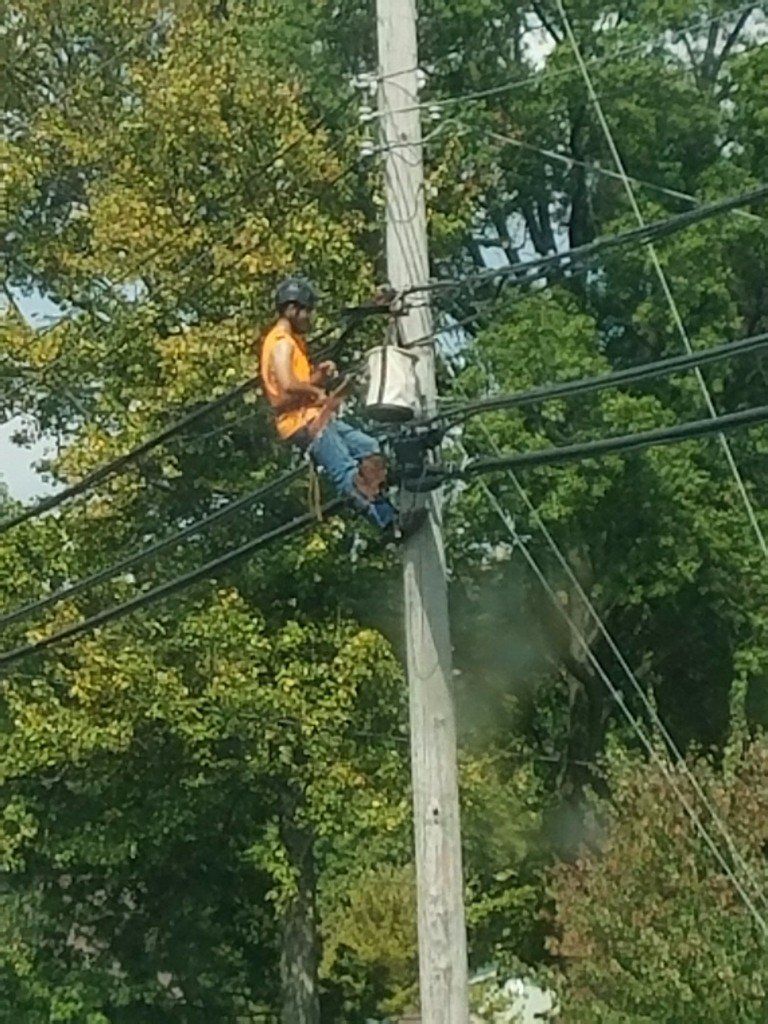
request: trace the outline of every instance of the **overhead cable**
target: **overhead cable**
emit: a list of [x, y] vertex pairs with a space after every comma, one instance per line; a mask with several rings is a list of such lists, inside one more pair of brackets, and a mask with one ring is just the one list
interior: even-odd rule
[[[95, 630], [115, 620], [156, 603], [202, 580], [215, 576], [235, 563], [244, 559], [272, 543], [299, 532], [317, 523], [317, 516], [314, 511], [297, 517], [192, 570], [131, 599], [106, 609], [84, 620], [71, 624], [52, 634], [4, 653], [0, 654], [0, 667], [6, 667], [31, 655]], [[346, 502], [341, 498], [336, 498], [327, 503], [322, 510], [323, 515], [332, 514]]]
[[137, 550], [116, 562], [73, 583], [58, 589], [38, 600], [30, 602], [0, 617], [0, 628], [4, 627], [72, 598], [89, 589], [106, 582], [154, 558], [167, 549], [177, 546], [181, 541], [207, 530], [212, 526], [257, 503], [286, 487], [304, 473], [304, 468], [297, 468], [286, 473], [231, 502], [202, 519], [194, 522], [169, 536]]
[[[705, 826], [695, 808], [680, 787], [652, 741], [648, 737], [641, 721], [637, 718], [593, 651], [590, 643], [574, 619], [558, 598], [544, 572], [517, 532], [514, 522], [491, 490], [486, 480], [480, 477], [480, 485], [523, 555], [583, 649], [586, 657], [629, 722], [653, 762], [657, 764], [692, 823], [764, 935], [768, 933], [768, 924], [748, 892]], [[642, 691], [642, 697], [659, 726], [662, 735], [676, 754], [678, 765], [707, 809], [719, 831], [724, 836], [728, 850], [734, 862], [752, 884], [759, 899], [766, 905], [766, 897], [749, 866], [739, 852], [727, 827], [693, 775], [646, 694]], [[557, 555], [561, 563], [597, 621], [611, 648], [638, 688], [642, 690], [615, 642], [605, 627], [573, 571], [529, 499], [512, 468], [507, 467], [507, 471]], [[502, 457], [485, 423], [480, 424], [493, 450]], [[465, 458], [470, 458], [459, 438], [456, 445]], [[446, 370], [454, 377], [451, 365], [446, 360]]]
[[[734, 863], [750, 882], [758, 899], [768, 909], [768, 902], [762, 888], [739, 850], [726, 824], [687, 763], [681, 751], [627, 660], [571, 565], [514, 471], [509, 470], [508, 474], [534, 522], [542, 533], [547, 543], [634, 689], [674, 759], [676, 767], [683, 773], [709, 814], [724, 840]], [[653, 743], [649, 743], [642, 725], [629, 708], [620, 691], [614, 684], [595, 655], [583, 632], [558, 598], [532, 554], [519, 536], [514, 521], [485, 480], [480, 478], [480, 486], [506, 529], [566, 621], [577, 640], [652, 759], [658, 764], [694, 824], [757, 922], [765, 931], [765, 923], [740, 882], [715, 844], [693, 807], [684, 799], [668, 773], [667, 767]], [[486, 425], [482, 424], [483, 433], [495, 454], [502, 454]], [[459, 441], [460, 449], [468, 459], [468, 454]]]
[[[481, 477], [480, 484], [516, 544], [583, 649], [586, 657], [629, 722], [653, 762], [657, 764], [690, 820], [764, 935], [768, 933], [768, 924], [742, 882], [704, 824], [694, 805], [683, 791], [653, 742], [648, 737], [641, 721], [637, 718], [593, 651], [590, 643], [574, 619], [558, 598], [545, 574], [531, 552], [518, 535], [514, 522], [491, 490], [486, 480]], [[506, 469], [566, 571], [596, 620], [609, 645], [641, 694], [651, 716], [657, 723], [661, 733], [677, 760], [677, 766], [686, 777], [706, 808], [724, 839], [734, 863], [750, 883], [761, 902], [766, 906], [766, 897], [753, 872], [740, 853], [727, 826], [689, 768], [673, 740], [612, 637], [608, 632], [573, 571], [529, 499], [512, 467], [507, 465]], [[492, 448], [503, 458], [485, 423], [480, 424]], [[456, 446], [468, 459], [468, 453], [459, 438]], [[453, 375], [450, 363], [446, 363], [446, 370]]]
[[[490, 280], [507, 279], [516, 284], [530, 283], [554, 271], [564, 272], [589, 262], [603, 251], [630, 244], [643, 244], [669, 235], [708, 218], [767, 198], [767, 185], [733, 197], [719, 200], [672, 217], [612, 236], [605, 237], [568, 251], [505, 267], [481, 271], [457, 280], [439, 280], [411, 287], [403, 293], [404, 298], [412, 293], [462, 287]], [[195, 410], [127, 453], [94, 470], [78, 482], [47, 498], [0, 521], [0, 534], [17, 525], [51, 510], [114, 475], [197, 420], [245, 393], [256, 384], [258, 378], [251, 378], [214, 400]]]
[[[471, 91], [460, 95], [426, 100], [391, 110], [392, 114], [407, 113], [416, 110], [434, 110], [464, 103], [477, 102], [500, 95], [504, 95], [522, 88], [569, 76], [580, 69], [577, 62], [566, 67], [541, 72], [522, 78], [484, 89]], [[753, 2], [704, 20], [699, 19], [680, 26], [669, 26], [660, 35], [623, 47], [619, 47], [613, 52], [592, 58], [586, 63], [592, 67], [625, 57], [630, 54], [641, 52], [655, 43], [664, 42], [668, 32], [677, 33], [707, 28], [720, 22], [726, 17], [736, 17], [756, 8], [757, 4]]]
[[[512, 521], [484, 480], [481, 486], [550, 599], [568, 626], [572, 635], [582, 649], [587, 660], [608, 690], [611, 696], [637, 736], [650, 759], [658, 767], [684, 811], [764, 936], [768, 936], [768, 923], [702, 820], [700, 815], [680, 786], [638, 718], [631, 710], [625, 698], [593, 651], [589, 641], [554, 589], [538, 562], [522, 541]], [[732, 837], [721, 817], [706, 796], [696, 779], [693, 787], [709, 811], [718, 830], [724, 835], [728, 851], [755, 888], [756, 896], [765, 904], [765, 897], [755, 878], [754, 873], [734, 845]], [[694, 777], [678, 750], [677, 766], [689, 783]]]
[[768, 184], [733, 196], [717, 200], [679, 214], [610, 236], [600, 237], [584, 245], [528, 261], [497, 268], [490, 268], [455, 279], [434, 279], [408, 288], [402, 293], [406, 297], [415, 293], [433, 292], [451, 289], [457, 290], [470, 285], [503, 279], [515, 284], [525, 284], [543, 278], [551, 271], [564, 272], [588, 263], [603, 252], [632, 245], [648, 244], [667, 237], [696, 224], [738, 208], [761, 202], [768, 198]]
[[759, 406], [702, 420], [691, 421], [661, 428], [547, 448], [492, 457], [486, 456], [475, 458], [461, 467], [448, 467], [426, 466], [420, 479], [406, 481], [409, 487], [430, 486], [435, 482], [450, 479], [462, 479], [501, 470], [526, 469], [543, 466], [560, 465], [569, 462], [640, 450], [711, 435], [727, 430], [758, 425], [768, 421], [768, 406]]
[[[93, 470], [75, 483], [43, 499], [0, 520], [0, 534], [30, 519], [35, 518], [58, 507], [119, 473], [159, 446], [167, 442], [195, 422], [234, 401], [259, 384], [259, 376], [254, 376], [190, 412], [124, 454], [116, 457]], [[373, 302], [359, 307], [349, 307], [332, 314], [348, 321], [342, 329], [341, 339], [346, 340], [363, 319], [370, 315], [380, 315], [383, 307]], [[329, 335], [338, 325], [323, 333], [322, 337]], [[331, 345], [334, 350], [340, 339]]]
[[[498, 142], [536, 153], [549, 159], [570, 167], [577, 166], [597, 175], [624, 182], [620, 173], [596, 163], [580, 159], [574, 156], [532, 144], [507, 134], [491, 131], [487, 136]], [[698, 205], [702, 205], [702, 200], [695, 195], [642, 179], [635, 176], [627, 175], [627, 179], [633, 184], [659, 193], [669, 197]], [[741, 208], [734, 211], [737, 215], [765, 224], [764, 219]]]
[[[572, 27], [563, 0], [554, 0], [570, 45], [580, 69], [585, 85], [616, 167], [622, 178], [625, 190], [638, 225], [642, 229], [646, 223], [630, 181], [622, 158]], [[720, 443], [746, 512], [751, 527], [754, 532], [763, 556], [768, 560], [768, 542], [760, 524], [740, 470], [734, 458], [727, 438], [721, 434]], [[649, 250], [652, 264], [670, 309], [673, 321], [687, 352], [692, 352], [692, 345], [666, 274], [654, 246], [650, 245]], [[717, 409], [701, 371], [696, 369], [696, 377], [710, 416], [717, 418]]]
[[0, 534], [30, 519], [35, 518], [57, 507], [117, 474], [157, 447], [161, 445], [193, 423], [240, 397], [256, 385], [258, 379], [254, 377], [187, 414], [144, 441], [128, 452], [119, 456], [89, 472], [80, 480], [56, 493], [10, 515], [0, 521]]
[[437, 423], [452, 425], [462, 422], [471, 417], [496, 410], [519, 408], [548, 401], [596, 392], [610, 388], [625, 386], [643, 381], [681, 372], [704, 365], [747, 354], [768, 347], [768, 331], [755, 336], [701, 350], [634, 365], [608, 374], [545, 385], [512, 394], [498, 394], [466, 402], [458, 407], [412, 422], [409, 426], [431, 425]]
[[[768, 933], [768, 925], [746, 890], [706, 828], [696, 810], [681, 790], [655, 746], [648, 738], [642, 724], [633, 713], [592, 650], [590, 644], [570, 614], [562, 605], [538, 563], [519, 536], [513, 522], [482, 477], [480, 484], [544, 588], [566, 620], [575, 637], [584, 649], [585, 655], [607, 687], [640, 739], [652, 760], [657, 763], [685, 811], [758, 925], [764, 934]], [[725, 838], [728, 849], [735, 862], [755, 886], [758, 895], [765, 905], [765, 896], [748, 866], [737, 849], [726, 826], [691, 772], [657, 714], [656, 718], [665, 739], [669, 739], [670, 749], [676, 752], [678, 765], [691, 782], [721, 833]], [[557, 554], [593, 614], [597, 617], [597, 613], [558, 547]], [[631, 675], [638, 689], [640, 685], [600, 619], [599, 624], [621, 664]], [[512, 469], [508, 468], [508, 472], [531, 510], [531, 503]], [[556, 543], [536, 512], [535, 517], [553, 547]], [[480, 424], [492, 448], [496, 447], [485, 424]], [[460, 439], [457, 446], [469, 457]], [[452, 374], [451, 366], [447, 362], [446, 369]], [[643, 691], [646, 704], [651, 704]]]

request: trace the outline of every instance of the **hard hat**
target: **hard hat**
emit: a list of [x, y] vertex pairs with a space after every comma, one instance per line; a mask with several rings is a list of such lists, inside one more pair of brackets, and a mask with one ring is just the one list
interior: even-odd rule
[[276, 307], [279, 312], [286, 304], [295, 303], [309, 309], [314, 308], [318, 299], [311, 282], [304, 277], [289, 277], [280, 283], [277, 288], [275, 297]]

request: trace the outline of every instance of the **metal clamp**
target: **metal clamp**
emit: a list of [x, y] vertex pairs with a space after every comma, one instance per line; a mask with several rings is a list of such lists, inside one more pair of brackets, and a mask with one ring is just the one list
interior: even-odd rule
[[443, 438], [443, 432], [437, 428], [399, 435], [391, 441], [397, 465], [396, 474], [398, 482], [408, 490], [419, 493], [433, 491], [442, 485], [446, 473], [440, 467], [428, 462], [428, 453], [439, 446]]

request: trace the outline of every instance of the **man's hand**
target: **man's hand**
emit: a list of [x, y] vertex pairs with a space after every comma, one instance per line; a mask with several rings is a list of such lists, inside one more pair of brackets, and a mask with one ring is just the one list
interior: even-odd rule
[[397, 297], [397, 291], [389, 285], [382, 285], [378, 287], [373, 299], [374, 305], [381, 306], [391, 306]]
[[336, 376], [338, 372], [336, 364], [331, 360], [320, 361], [317, 367], [317, 371], [323, 379], [327, 380]]

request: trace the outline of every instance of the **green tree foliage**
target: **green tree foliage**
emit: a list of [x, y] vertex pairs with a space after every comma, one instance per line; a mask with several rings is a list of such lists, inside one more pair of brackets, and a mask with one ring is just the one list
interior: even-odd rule
[[[764, 1021], [768, 1004], [764, 936], [736, 894], [729, 880], [696, 836], [667, 779], [658, 769], [621, 756], [610, 766], [611, 802], [601, 801], [594, 808], [600, 829], [599, 851], [586, 849], [575, 863], [558, 867], [551, 880], [556, 938], [551, 941], [552, 952], [564, 962], [567, 983], [562, 1015], [569, 1023], [642, 1024], [653, 1021], [683, 1024], [715, 1019], [729, 1022]], [[722, 775], [703, 759], [692, 765], [699, 782], [726, 823], [747, 866], [739, 874], [749, 893], [766, 889], [764, 808], [768, 754], [764, 740], [748, 746], [737, 768]], [[695, 799], [688, 780], [677, 770], [672, 779], [691, 802]]]
[[16, 884], [8, 897], [3, 964], [10, 1003], [29, 1013], [53, 1013], [59, 999], [72, 1000], [71, 1021], [98, 1010], [114, 1021], [139, 1019], [150, 1010], [160, 1019], [198, 1020], [212, 1013], [246, 1012], [275, 993], [274, 919], [294, 898], [296, 880], [279, 825], [286, 793], [301, 793], [290, 819], [318, 837], [318, 852], [338, 850], [337, 838], [398, 829], [403, 812], [393, 782], [403, 769], [398, 749], [372, 759], [367, 732], [359, 735], [350, 722], [351, 709], [372, 719], [382, 702], [398, 706], [399, 674], [377, 638], [347, 625], [321, 629], [289, 622], [272, 634], [234, 592], [224, 590], [180, 617], [160, 648], [128, 630], [120, 636], [83, 642], [68, 667], [50, 678], [29, 675], [4, 685], [7, 713], [2, 752], [2, 780], [8, 795], [2, 826], [2, 864]]
[[[133, 618], [57, 654], [29, 661], [4, 680], [4, 866], [10, 882], [4, 928], [4, 1011], [25, 1020], [199, 1020], [275, 1011], [280, 1005], [280, 953], [305, 893], [301, 842], [308, 839], [312, 875], [339, 874], [374, 830], [383, 845], [407, 823], [402, 735], [403, 695], [400, 671], [380, 638], [345, 619], [338, 605], [343, 526], [337, 521], [239, 574], [237, 589], [201, 588], [180, 603]], [[68, 316], [51, 331], [36, 336], [9, 309], [3, 324], [3, 366], [21, 409], [66, 439], [50, 472], [67, 482], [166, 424], [175, 411], [220, 392], [252, 370], [251, 348], [268, 316], [274, 280], [295, 264], [320, 280], [330, 303], [364, 295], [373, 280], [365, 250], [364, 219], [344, 198], [344, 133], [318, 128], [310, 97], [299, 81], [281, 73], [250, 21], [248, 6], [215, 11], [205, 4], [69, 5], [60, 10], [32, 2], [4, 11], [6, 154], [14, 173], [4, 194], [5, 282], [10, 291], [34, 288], [68, 307]], [[262, 411], [245, 404], [187, 436], [62, 515], [23, 526], [2, 540], [3, 600], [8, 607], [79, 576], [203, 513], [275, 472], [275, 452]], [[43, 634], [172, 575], [306, 507], [300, 488], [277, 508], [251, 514], [214, 536], [169, 552], [164, 560], [3, 634], [3, 645]]]
[[[542, 901], [542, 790], [520, 751], [504, 755], [470, 754], [461, 762], [462, 808], [468, 930], [474, 963], [495, 962], [506, 967], [523, 959], [533, 963], [541, 957], [544, 934], [536, 913]], [[409, 861], [395, 866], [379, 859], [375, 865], [345, 876], [338, 890], [329, 893], [323, 968], [328, 977], [336, 979], [350, 1007], [356, 994], [365, 1008], [391, 1014], [418, 1007], [415, 878], [408, 848]]]

